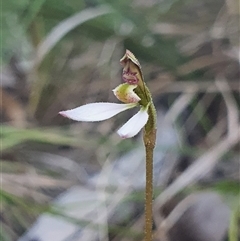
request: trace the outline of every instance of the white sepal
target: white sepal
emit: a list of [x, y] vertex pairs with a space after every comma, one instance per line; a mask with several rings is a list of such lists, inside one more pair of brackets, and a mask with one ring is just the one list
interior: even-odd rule
[[110, 118], [118, 114], [119, 113], [131, 108], [135, 107], [138, 103], [122, 104], [104, 102], [100, 102], [98, 103], [92, 103], [88, 104], [69, 110], [59, 112], [59, 114], [70, 119], [77, 121], [81, 121], [92, 122], [105, 120]]
[[121, 138], [130, 138], [134, 136], [139, 133], [142, 128], [144, 127], [148, 120], [149, 115], [148, 117], [147, 109], [145, 108], [141, 108], [141, 110], [126, 122], [117, 132]]

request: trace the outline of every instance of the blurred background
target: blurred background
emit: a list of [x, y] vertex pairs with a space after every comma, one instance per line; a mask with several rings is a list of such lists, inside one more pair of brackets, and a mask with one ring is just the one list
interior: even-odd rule
[[240, 107], [239, 60], [239, 2], [235, 0], [137, 0], [133, 1], [119, 0], [67, 0], [63, 1], [49, 0], [2, 1], [1, 22], [1, 175], [0, 240], [7, 241], [91, 241], [96, 240], [123, 241], [142, 240], [144, 223], [144, 203], [145, 161], [141, 135], [129, 140], [121, 140], [115, 132], [135, 111], [129, 111], [104, 122], [94, 123], [78, 123], [59, 116], [57, 112], [87, 103], [104, 101], [117, 102], [111, 90], [121, 83], [122, 68], [118, 62], [128, 48], [140, 61], [147, 85], [152, 93], [158, 113], [158, 131], [154, 165], [154, 189], [155, 193], [154, 220], [154, 239], [162, 241], [239, 241], [240, 199], [240, 175], [239, 138], [240, 132], [239, 111]]

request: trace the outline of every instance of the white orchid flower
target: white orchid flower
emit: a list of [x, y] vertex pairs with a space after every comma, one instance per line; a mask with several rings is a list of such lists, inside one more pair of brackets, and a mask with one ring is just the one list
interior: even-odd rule
[[[93, 122], [102, 121], [110, 118], [125, 110], [139, 106], [139, 101], [141, 100], [138, 95], [133, 91], [138, 85], [129, 85], [128, 82], [120, 85], [116, 88], [113, 91], [115, 95], [120, 101], [125, 102], [122, 104], [105, 102], [93, 103], [88, 104], [69, 110], [59, 112], [59, 114], [63, 116], [76, 121], [80, 121]], [[130, 138], [138, 134], [143, 127], [144, 127], [148, 120], [148, 112], [147, 114], [148, 107], [141, 107], [138, 113], [128, 120], [117, 132], [122, 138]]]

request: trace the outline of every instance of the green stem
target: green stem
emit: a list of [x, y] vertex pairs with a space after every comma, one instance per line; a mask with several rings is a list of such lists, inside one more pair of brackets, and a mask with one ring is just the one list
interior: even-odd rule
[[150, 104], [148, 114], [149, 112], [149, 120], [145, 127], [144, 132], [144, 142], [146, 154], [146, 180], [145, 201], [145, 241], [152, 241], [152, 236], [153, 217], [152, 213], [153, 193], [153, 155], [156, 139], [156, 114], [155, 109], [153, 104], [152, 103]]

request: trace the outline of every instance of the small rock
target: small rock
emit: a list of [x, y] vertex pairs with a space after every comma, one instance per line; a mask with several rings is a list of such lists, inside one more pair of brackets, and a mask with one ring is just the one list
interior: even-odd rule
[[177, 210], [176, 208], [180, 205], [185, 206], [184, 202], [188, 205], [186, 209], [181, 216], [169, 231], [169, 235], [170, 241], [224, 241], [225, 237], [226, 237], [229, 224], [230, 214], [230, 210], [227, 205], [223, 202], [218, 194], [211, 192], [201, 192], [203, 193], [192, 194], [179, 203], [178, 206], [173, 209], [172, 213]]

